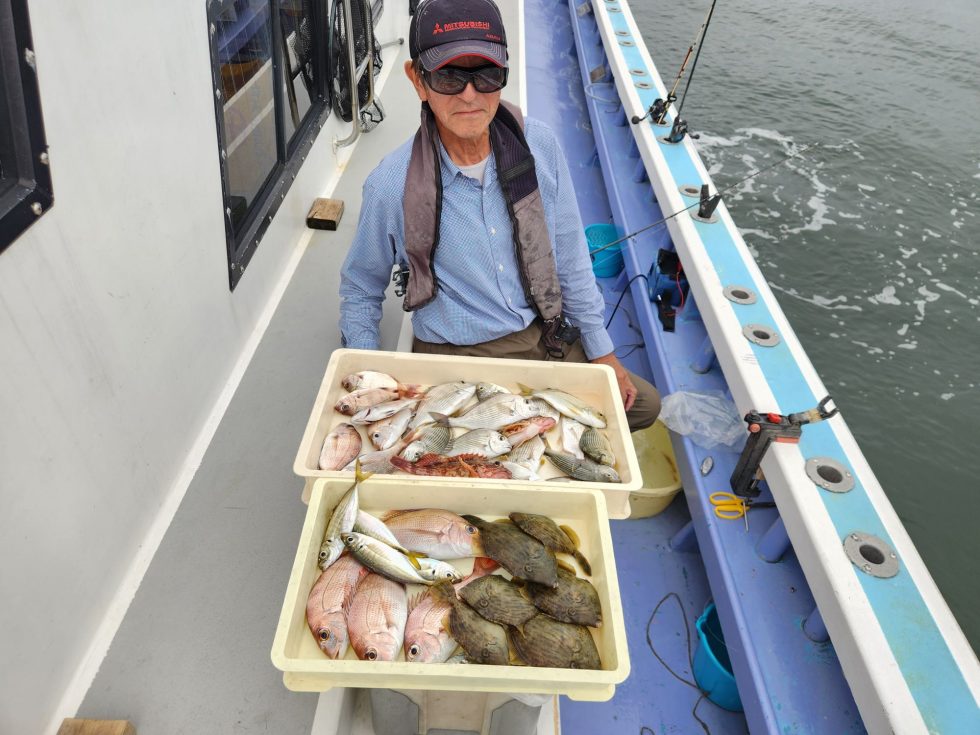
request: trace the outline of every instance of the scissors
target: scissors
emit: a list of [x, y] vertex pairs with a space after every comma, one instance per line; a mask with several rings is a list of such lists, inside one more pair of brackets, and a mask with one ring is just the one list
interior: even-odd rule
[[748, 530], [748, 518], [747, 513], [751, 508], [766, 507], [776, 507], [775, 502], [755, 502], [751, 499], [743, 498], [728, 492], [715, 492], [710, 494], [709, 499], [714, 508], [715, 515], [720, 518], [732, 520], [744, 517], [746, 530]]

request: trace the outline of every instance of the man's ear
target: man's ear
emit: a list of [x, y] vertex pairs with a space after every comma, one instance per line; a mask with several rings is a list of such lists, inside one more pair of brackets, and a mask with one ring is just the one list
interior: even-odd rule
[[404, 70], [406, 75], [415, 89], [421, 101], [427, 101], [427, 91], [423, 82], [416, 73], [411, 60], [406, 60], [404, 64]]

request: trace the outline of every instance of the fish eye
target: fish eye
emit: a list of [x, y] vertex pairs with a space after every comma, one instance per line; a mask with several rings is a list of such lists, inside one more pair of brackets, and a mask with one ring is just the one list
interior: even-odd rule
[[318, 555], [319, 559], [323, 560], [323, 559], [327, 558], [328, 555], [326, 551], [322, 550], [321, 550]]
[[471, 525], [466, 525], [465, 529], [468, 534], [474, 534], [476, 533], [476, 529], [475, 527]]
[[378, 655], [377, 651], [374, 649], [368, 649], [365, 654], [365, 658], [368, 660], [373, 661], [377, 659]]
[[409, 656], [412, 657], [418, 656], [420, 652], [420, 646], [417, 644], [413, 644], [409, 649]]
[[321, 641], [326, 641], [330, 640], [331, 636], [331, 632], [327, 629], [323, 628], [325, 629], [320, 629], [319, 633], [319, 637]]

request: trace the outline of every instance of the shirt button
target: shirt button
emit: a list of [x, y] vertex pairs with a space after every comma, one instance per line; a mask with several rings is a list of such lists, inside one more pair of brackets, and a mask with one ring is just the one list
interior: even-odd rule
[[491, 227], [490, 232], [491, 235], [495, 235], [496, 233], [496, 232], [495, 228]]
[[501, 273], [502, 272], [504, 271], [504, 267], [502, 264], [498, 264], [498, 269]]

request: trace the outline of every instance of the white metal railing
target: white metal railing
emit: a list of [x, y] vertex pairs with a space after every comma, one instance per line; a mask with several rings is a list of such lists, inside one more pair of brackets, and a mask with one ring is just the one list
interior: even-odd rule
[[[335, 150], [355, 143], [361, 132], [360, 113], [374, 102], [374, 37], [372, 24], [368, 23], [366, 30], [366, 42], [367, 50], [364, 58], [359, 66], [356, 61], [355, 40], [353, 33], [352, 1], [360, 2], [364, 7], [365, 17], [369, 19], [372, 17], [371, 7], [368, 0], [342, 0], [343, 4], [345, 35], [347, 42], [347, 48], [350, 92], [351, 98], [351, 118], [352, 128], [350, 134], [344, 139], [334, 138], [333, 145]], [[359, 82], [366, 72], [368, 80], [368, 93], [366, 102], [361, 106], [358, 88]]]

